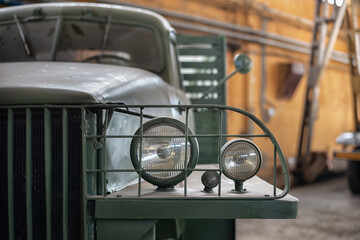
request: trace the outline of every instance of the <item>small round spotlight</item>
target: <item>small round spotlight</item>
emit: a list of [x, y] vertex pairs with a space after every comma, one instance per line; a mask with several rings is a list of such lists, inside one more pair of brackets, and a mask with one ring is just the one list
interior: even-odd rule
[[220, 179], [220, 178], [219, 174], [215, 171], [207, 171], [202, 175], [201, 180], [204, 186], [205, 186], [203, 192], [210, 193], [212, 193], [214, 187], [218, 186]]
[[262, 156], [260, 151], [258, 147], [252, 141], [245, 139], [235, 139], [228, 142], [222, 147], [221, 152], [221, 164], [224, 174], [229, 178], [235, 181], [236, 185], [235, 190], [242, 191], [242, 187], [238, 187], [246, 180], [252, 177], [257, 173], [260, 168], [262, 160]]
[[[141, 165], [142, 175], [143, 179], [157, 186], [162, 189], [171, 188], [185, 179], [185, 151], [187, 156], [187, 168], [193, 169], [197, 163], [198, 155], [198, 143], [196, 138], [191, 136], [193, 135], [192, 131], [188, 128], [188, 139], [187, 144], [185, 138], [186, 128], [185, 124], [175, 119], [167, 118], [163, 117], [150, 120], [143, 125], [143, 133], [141, 155], [141, 164], [140, 161], [140, 137], [135, 137], [132, 139], [130, 152], [132, 163], [135, 169], [140, 169]], [[136, 131], [135, 135], [141, 135], [141, 127]], [[191, 170], [187, 171], [187, 176], [191, 175]]]

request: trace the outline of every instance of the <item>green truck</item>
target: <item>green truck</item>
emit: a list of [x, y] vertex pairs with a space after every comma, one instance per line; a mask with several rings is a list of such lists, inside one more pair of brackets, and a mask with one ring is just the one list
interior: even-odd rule
[[[235, 219], [256, 218], [297, 218], [298, 199], [288, 194], [290, 182], [285, 158], [275, 137], [261, 121], [249, 112], [224, 105], [225, 91], [221, 83], [227, 79], [224, 74], [224, 37], [192, 37], [179, 36], [164, 18], [150, 11], [116, 5], [81, 3], [47, 3], [1, 8], [0, 13], [0, 187], [2, 193], [0, 197], [0, 239], [235, 239]], [[274, 164], [274, 180], [272, 185], [255, 176], [261, 167], [263, 157], [256, 143], [260, 139], [272, 145], [274, 149], [273, 158], [265, 160]], [[226, 117], [230, 113], [253, 122], [263, 133], [259, 135], [232, 133], [226, 126]], [[238, 72], [249, 71], [249, 59], [241, 54], [235, 61]], [[277, 162], [281, 163], [285, 184], [284, 189], [276, 188]], [[213, 90], [200, 101], [196, 102], [211, 85]]]

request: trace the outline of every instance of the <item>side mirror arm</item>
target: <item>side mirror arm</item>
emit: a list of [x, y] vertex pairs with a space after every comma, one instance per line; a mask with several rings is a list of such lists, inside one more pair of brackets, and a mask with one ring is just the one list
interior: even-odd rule
[[234, 58], [234, 64], [236, 69], [230, 74], [226, 76], [220, 80], [219, 81], [217, 85], [210, 88], [203, 93], [202, 97], [194, 101], [193, 103], [198, 104], [202, 102], [209, 94], [220, 86], [226, 81], [238, 72], [242, 74], [246, 74], [247, 73], [251, 70], [252, 66], [252, 62], [250, 58], [245, 54], [237, 54]]

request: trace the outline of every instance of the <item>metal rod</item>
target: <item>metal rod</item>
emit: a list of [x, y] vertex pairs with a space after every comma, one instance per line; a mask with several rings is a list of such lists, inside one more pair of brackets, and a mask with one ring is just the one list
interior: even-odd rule
[[107, 18], [106, 28], [105, 29], [105, 33], [103, 39], [102, 48], [100, 60], [101, 61], [104, 54], [105, 49], [106, 47], [108, 36], [111, 20], [111, 14], [109, 14]]
[[[106, 138], [128, 138], [139, 137], [142, 135], [109, 135], [105, 136], [101, 135], [90, 135], [86, 136], [87, 139]], [[269, 136], [270, 135], [262, 134], [222, 134], [223, 137], [227, 137], [252, 138], [260, 137], [261, 138], [263, 137], [268, 138]], [[167, 138], [185, 138], [185, 136], [183, 135], [164, 135], [158, 136], [146, 135], [148, 136], [143, 136], [143, 138], [162, 138], [166, 137]], [[212, 137], [218, 137], [221, 135], [217, 134], [193, 134], [195, 135], [190, 135], [187, 137], [192, 138], [198, 138], [205, 137], [203, 138]]]
[[63, 163], [63, 212], [62, 216], [63, 224], [63, 239], [66, 240], [68, 239], [68, 112], [66, 108], [63, 108], [62, 115], [62, 137]]
[[355, 57], [356, 55], [357, 68], [359, 74], [360, 72], [360, 66], [359, 62], [360, 52], [360, 38], [358, 26], [358, 14], [359, 2], [358, 0], [355, 0], [351, 1], [351, 11], [352, 27], [355, 30], [353, 34], [354, 39]]
[[[126, 114], [134, 116], [139, 116], [140, 118], [140, 113], [135, 112], [127, 110], [124, 110], [122, 109], [117, 108], [113, 110], [116, 112], [124, 113]], [[143, 114], [144, 119], [145, 118], [147, 118], [152, 119], [157, 117], [155, 116], [154, 116], [147, 114]]]
[[102, 175], [103, 197], [104, 195], [105, 197], [107, 193], [106, 188], [107, 188], [106, 183], [106, 138], [108, 125], [110, 110], [107, 109], [105, 115], [105, 119], [104, 123], [103, 134], [104, 138], [103, 139], [102, 156], [102, 168], [104, 171]]
[[189, 118], [188, 120], [189, 114], [189, 108], [186, 108], [186, 121], [185, 138], [185, 157], [184, 168], [185, 172], [184, 187], [184, 196], [187, 196], [187, 175], [188, 177], [187, 169], [187, 165], [188, 157], [187, 159], [188, 147], [188, 130]]
[[322, 16], [323, 14], [322, 20], [320, 23], [320, 30], [319, 39], [318, 54], [317, 52], [318, 56], [317, 62], [320, 63], [323, 61], [325, 48], [325, 40], [327, 36], [327, 22], [325, 21], [329, 14], [329, 4], [325, 3], [324, 5], [323, 3], [323, 7], [322, 12], [323, 10]]
[[9, 236], [9, 240], [13, 240], [15, 236], [14, 223], [14, 114], [13, 109], [9, 108], [8, 111], [8, 119], [7, 140], [7, 156], [8, 178], [8, 220]]
[[[84, 239], [89, 239], [88, 226], [86, 219], [87, 219], [87, 201], [88, 195], [87, 178], [87, 174], [82, 174], [82, 197], [83, 195], [82, 204], [82, 217], [83, 215], [82, 223], [82, 227], [84, 234]], [[87, 154], [86, 150], [87, 150], [85, 134], [86, 132], [85, 124], [86, 120], [86, 111], [84, 107], [81, 107], [81, 124], [82, 144], [82, 169], [85, 170], [87, 169]]]
[[232, 73], [225, 77], [220, 80], [219, 81], [217, 85], [210, 88], [206, 91], [203, 93], [202, 97], [198, 99], [194, 99], [194, 103], [196, 103], [197, 104], [202, 102], [202, 100], [204, 100], [209, 94], [210, 93], [214, 90], [220, 86], [227, 80], [233, 76], [237, 73], [237, 70], [234, 70]]
[[60, 16], [57, 20], [56, 24], [55, 31], [52, 44], [51, 50], [50, 61], [54, 61], [56, 59], [56, 55], [59, 41], [62, 28], [63, 22], [62, 16], [61, 18]]
[[320, 66], [320, 71], [318, 74], [318, 79], [320, 79], [325, 68], [329, 60], [339, 32], [344, 18], [347, 5], [347, 1], [344, 1], [337, 14], [337, 15], [333, 28], [330, 38], [329, 38], [327, 46], [325, 51], [323, 60], [321, 65]]
[[276, 196], [277, 180], [277, 153], [276, 146], [274, 146], [274, 174], [273, 172], [274, 176], [274, 196]]
[[[167, 171], [181, 172], [185, 170], [183, 169], [150, 169], [144, 170], [143, 168], [142, 172], [169, 172]], [[109, 169], [104, 171], [108, 172], [106, 173], [113, 172], [139, 172], [139, 170], [137, 169]], [[187, 168], [187, 171], [219, 171], [219, 169], [217, 168], [198, 168], [200, 169]], [[105, 172], [101, 169], [89, 169], [85, 171], [88, 173], [92, 173]]]
[[140, 130], [141, 128], [140, 135], [140, 141], [139, 160], [139, 167], [138, 171], [139, 175], [138, 180], [138, 197], [142, 196], [141, 195], [141, 186], [142, 168], [142, 150], [143, 142], [142, 144], [143, 138], [143, 108], [140, 108]]
[[[268, 115], [267, 111], [266, 104], [267, 103], [266, 99], [267, 79], [267, 75], [266, 58], [267, 60], [266, 51], [266, 45], [262, 43], [261, 48], [261, 78], [260, 97], [260, 104], [262, 120], [267, 123], [270, 119], [269, 113]], [[262, 18], [262, 30], [266, 32], [267, 30], [267, 20], [266, 18]]]
[[51, 137], [51, 113], [49, 109], [45, 107], [44, 112], [44, 142], [45, 150], [44, 148], [45, 164], [45, 183], [46, 205], [46, 235], [48, 240], [52, 239], [52, 184], [51, 182], [52, 178], [52, 160]]
[[[175, 27], [184, 28], [189, 28], [195, 31], [205, 32], [216, 35], [224, 35], [236, 39], [254, 43], [258, 44], [262, 44], [275, 47], [282, 49], [289, 50], [293, 52], [297, 52], [306, 54], [310, 54], [310, 47], [304, 47], [291, 44], [292, 43], [281, 42], [274, 40], [264, 38], [231, 31], [210, 27], [205, 27], [188, 23], [186, 23], [174, 20], [170, 20], [171, 24]], [[332, 60], [347, 64], [348, 60], [345, 53], [338, 51], [333, 51], [331, 58]]]
[[25, 37], [21, 26], [17, 16], [18, 15], [14, 14], [13, 17], [16, 23], [21, 39], [25, 50], [27, 55], [30, 56], [30, 50]]
[[29, 240], [33, 239], [33, 235], [32, 214], [33, 216], [32, 209], [32, 113], [30, 108], [26, 108], [26, 215], [27, 235], [27, 239]]
[[[232, 31], [250, 34], [253, 35], [257, 35], [266, 38], [271, 38], [275, 40], [289, 43], [293, 43], [295, 45], [304, 46], [308, 46], [306, 42], [276, 34], [272, 33], [265, 32], [261, 30], [257, 30], [252, 28], [231, 23], [224, 22], [192, 15], [185, 14], [183, 13], [166, 10], [158, 8], [151, 7], [130, 3], [121, 3], [120, 4], [124, 4], [129, 6], [133, 6], [137, 7], [144, 8], [154, 11], [161, 14], [177, 18], [184, 20], [191, 21], [193, 26], [195, 22], [196, 23], [200, 23], [221, 28], [222, 29], [226, 29]], [[312, 22], [310, 20], [303, 18], [296, 17], [298, 21], [300, 18], [303, 22], [306, 21], [308, 25]], [[100, 2], [110, 2], [113, 4], [119, 4], [118, 1], [108, 0], [104, 0]], [[280, 13], [276, 12], [277, 16]], [[172, 23], [172, 20], [169, 21]]]
[[218, 192], [218, 196], [221, 196], [221, 181], [222, 173], [221, 156], [222, 139], [223, 137], [222, 133], [223, 129], [222, 130], [223, 122], [223, 110], [221, 109], [219, 109], [220, 114], [219, 115], [219, 132], [218, 149], [218, 156], [219, 172], [219, 179], [220, 179], [219, 183]]

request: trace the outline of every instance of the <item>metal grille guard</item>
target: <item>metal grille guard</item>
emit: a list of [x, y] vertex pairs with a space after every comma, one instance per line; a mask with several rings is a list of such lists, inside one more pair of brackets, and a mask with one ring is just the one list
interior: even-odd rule
[[[141, 182], [141, 173], [147, 171], [185, 171], [185, 176], [188, 176], [187, 171], [200, 172], [204, 172], [210, 170], [216, 170], [220, 175], [220, 180], [223, 172], [220, 166], [220, 150], [222, 146], [222, 140], [229, 137], [236, 138], [269, 138], [274, 147], [273, 164], [274, 164], [273, 179], [274, 186], [272, 195], [253, 196], [249, 197], [245, 194], [239, 195], [234, 195], [234, 197], [226, 197], [226, 199], [235, 199], [239, 200], [244, 199], [269, 200], [282, 198], [288, 193], [290, 185], [290, 181], [288, 169], [283, 153], [277, 141], [274, 136], [266, 126], [254, 115], [246, 111], [232, 107], [219, 105], [135, 105], [113, 104], [98, 104], [96, 105], [85, 105], [81, 106], [82, 110], [82, 117], [84, 118], [87, 111], [96, 108], [100, 108], [106, 110], [105, 119], [103, 128], [107, 129], [111, 115], [115, 112], [119, 112], [139, 116], [139, 123], [141, 127], [144, 122], [144, 118], [153, 118], [145, 113], [147, 109], [154, 108], [162, 109], [166, 108], [175, 109], [185, 112], [185, 118], [186, 130], [189, 125], [189, 113], [191, 110], [208, 109], [216, 109], [219, 113], [219, 132], [216, 134], [196, 134], [189, 136], [187, 130], [184, 136], [160, 136], [163, 137], [184, 137], [186, 140], [191, 137], [195, 137], [199, 138], [206, 137], [213, 137], [218, 138], [218, 167], [209, 169], [207, 168], [193, 168], [189, 169], [186, 167], [180, 170], [168, 169], [157, 169], [147, 170], [141, 169], [141, 165], [138, 169], [107, 169], [106, 161], [102, 161], [102, 166], [96, 169], [89, 169], [86, 165], [88, 160], [86, 154], [83, 154], [83, 167], [88, 175], [95, 173], [101, 173], [102, 177], [101, 181], [103, 185], [102, 190], [102, 194], [97, 195], [93, 194], [89, 194], [89, 190], [84, 192], [88, 192], [87, 199], [99, 199], [107, 197], [106, 188], [106, 174], [110, 172], [138, 172], [137, 191], [137, 199], [142, 196], [142, 186], [147, 183]], [[226, 134], [222, 132], [223, 120], [222, 115], [231, 112], [245, 116], [253, 121], [265, 134]], [[143, 129], [140, 135], [108, 135], [106, 130], [100, 135], [86, 135], [83, 131], [83, 153], [85, 153], [89, 143], [87, 140], [92, 139], [99, 139], [105, 149], [107, 139], [112, 138], [129, 138], [138, 137], [141, 139], [147, 137], [160, 137], [158, 136], [143, 136]], [[281, 164], [284, 177], [284, 190], [279, 194], [277, 194], [276, 181], [277, 170], [276, 166], [277, 162], [278, 157]], [[188, 194], [188, 182], [186, 177], [184, 181], [183, 194], [184, 199], [190, 199], [193, 197]], [[217, 197], [222, 197], [222, 181], [220, 181], [217, 193]], [[106, 159], [106, 151], [102, 151], [102, 159]], [[84, 175], [83, 183], [85, 187], [88, 181]], [[186, 157], [184, 166], [187, 166], [187, 154], [185, 154]], [[166, 198], [172, 198], [171, 195]], [[141, 158], [141, 150], [140, 152], [140, 160]], [[173, 197], [178, 199], [178, 196]]]

